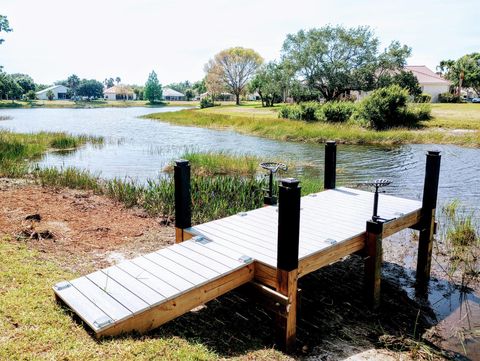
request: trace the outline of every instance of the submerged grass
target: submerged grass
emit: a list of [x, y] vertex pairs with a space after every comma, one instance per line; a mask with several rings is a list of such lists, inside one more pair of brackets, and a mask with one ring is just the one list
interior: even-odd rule
[[443, 206], [442, 213], [444, 221], [442, 235], [441, 233], [442, 247], [441, 251], [447, 256], [448, 262], [447, 267], [445, 270], [448, 276], [452, 279], [456, 274], [461, 280], [461, 285], [462, 289], [466, 289], [472, 282], [477, 281], [480, 277], [480, 223], [478, 223], [478, 216], [475, 212], [471, 213], [466, 213], [459, 201], [455, 200]]
[[99, 144], [103, 143], [103, 138], [84, 135], [78, 136], [73, 136], [63, 133], [55, 133], [45, 132], [24, 134], [5, 131], [0, 131], [0, 176], [15, 177], [24, 175], [28, 170], [27, 161], [36, 159], [49, 150], [60, 150], [64, 149], [75, 148], [88, 142]]
[[322, 143], [328, 140], [336, 140], [340, 143], [357, 144], [382, 144], [386, 145], [416, 143], [454, 144], [472, 146], [480, 146], [480, 125], [473, 132], [456, 132], [430, 127], [426, 121], [423, 129], [409, 129], [403, 128], [379, 131], [364, 128], [358, 125], [347, 123], [335, 124], [319, 122], [307, 122], [283, 119], [277, 119], [271, 115], [275, 113], [269, 110], [269, 114], [262, 114], [257, 108], [242, 107], [224, 107], [220, 111], [207, 109], [193, 109], [162, 113], [156, 113], [145, 116], [147, 118], [170, 122], [178, 125], [193, 126], [220, 129], [232, 129], [241, 133], [256, 135], [272, 139], [316, 143]]

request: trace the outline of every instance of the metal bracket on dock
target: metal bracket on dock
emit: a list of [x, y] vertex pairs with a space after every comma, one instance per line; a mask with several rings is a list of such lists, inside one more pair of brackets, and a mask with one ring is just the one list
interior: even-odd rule
[[198, 236], [192, 237], [192, 240], [197, 243], [204, 244], [206, 244], [212, 242], [212, 241], [205, 237], [200, 235], [196, 235]]
[[58, 283], [54, 286], [55, 290], [60, 291], [65, 289], [71, 287], [71, 285], [68, 281], [64, 281], [59, 283]]
[[96, 327], [100, 329], [108, 325], [113, 323], [113, 321], [110, 317], [106, 316], [102, 316], [93, 322], [95, 326]]
[[245, 255], [243, 255], [237, 259], [241, 262], [246, 263], [250, 263], [254, 260], [250, 257]]
[[333, 239], [329, 238], [324, 241], [332, 245], [337, 243], [337, 241]]
[[248, 213], [246, 212], [239, 212], [237, 215], [241, 217], [244, 217], [248, 215]]

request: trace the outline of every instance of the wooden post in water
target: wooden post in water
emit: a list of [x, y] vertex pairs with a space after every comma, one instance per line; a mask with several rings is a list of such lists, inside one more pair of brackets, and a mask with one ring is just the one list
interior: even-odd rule
[[435, 212], [437, 200], [439, 179], [441, 156], [439, 151], [428, 151], [426, 158], [426, 165], [422, 206], [422, 215], [420, 223], [420, 228], [416, 277], [416, 281], [417, 291], [426, 291], [430, 277], [432, 248], [435, 230]]
[[188, 160], [176, 160], [174, 168], [175, 203], [175, 217], [176, 239], [176, 243], [184, 242], [184, 229], [191, 227], [191, 202], [190, 179], [190, 166]]
[[331, 189], [335, 189], [336, 185], [336, 153], [337, 147], [335, 141], [327, 141], [325, 147], [325, 152], [324, 175], [324, 190]]
[[368, 305], [373, 309], [378, 308], [380, 304], [381, 276], [381, 270], [383, 257], [382, 250], [383, 228], [383, 223], [377, 221], [369, 220], [366, 225], [365, 261], [364, 270], [364, 278], [365, 298]]
[[297, 299], [298, 260], [299, 248], [300, 212], [300, 206], [301, 188], [297, 179], [289, 178], [281, 180], [279, 188], [278, 223], [277, 262], [277, 291], [286, 296], [288, 300], [287, 313], [285, 317], [277, 316], [277, 342], [289, 352], [294, 345], [296, 338]]

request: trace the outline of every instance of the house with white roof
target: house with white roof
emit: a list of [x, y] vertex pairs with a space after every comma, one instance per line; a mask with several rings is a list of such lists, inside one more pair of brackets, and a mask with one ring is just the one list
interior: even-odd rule
[[40, 91], [36, 92], [36, 95], [37, 99], [42, 100], [48, 100], [48, 93], [51, 91], [53, 94], [53, 99], [51, 100], [62, 100], [67, 99], [67, 95], [69, 88], [63, 85], [54, 85]]
[[163, 90], [162, 96], [163, 100], [170, 101], [181, 101], [185, 100], [185, 95], [182, 93], [170, 88], [165, 87]]
[[424, 65], [418, 66], [405, 66], [405, 70], [410, 71], [415, 75], [418, 81], [423, 93], [428, 94], [432, 97], [432, 102], [438, 102], [439, 94], [444, 93], [449, 91], [451, 83], [450, 82], [434, 72]]

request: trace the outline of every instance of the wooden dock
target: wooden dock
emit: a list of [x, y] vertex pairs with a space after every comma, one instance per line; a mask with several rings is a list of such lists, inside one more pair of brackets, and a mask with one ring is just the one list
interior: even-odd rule
[[[371, 218], [374, 193], [348, 188], [334, 188], [300, 198], [298, 182], [285, 181], [280, 188], [279, 206], [268, 206], [191, 227], [189, 216], [190, 208], [189, 187], [182, 189], [180, 180], [176, 192], [177, 244], [70, 281], [60, 282], [53, 287], [55, 295], [76, 313], [94, 332], [96, 336], [110, 336], [132, 331], [145, 332], [161, 325], [204, 303], [246, 283], [253, 285], [259, 300], [268, 300], [263, 304], [273, 304], [278, 318], [279, 342], [287, 347], [293, 344], [295, 336], [298, 279], [360, 250], [365, 257], [365, 283], [367, 303], [374, 307], [378, 305], [380, 293], [381, 239], [407, 228], [420, 229], [426, 239], [433, 239], [433, 229], [424, 217], [433, 215], [425, 210], [425, 200], [421, 202], [382, 194], [378, 209], [384, 221], [372, 223]], [[189, 179], [189, 168], [183, 163], [175, 177]], [[429, 252], [423, 266], [429, 273]]]

